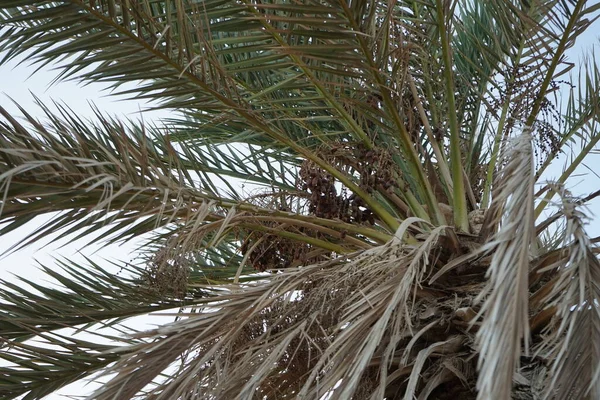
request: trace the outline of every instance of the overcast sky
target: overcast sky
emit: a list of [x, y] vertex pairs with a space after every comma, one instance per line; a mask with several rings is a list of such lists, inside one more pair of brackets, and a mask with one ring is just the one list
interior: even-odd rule
[[[49, 86], [56, 74], [47, 68], [30, 77], [35, 68], [24, 66], [17, 66], [15, 61], [0, 67], [0, 104], [7, 109], [17, 111], [7, 96], [15, 100], [32, 114], [42, 116], [34, 104], [30, 91], [47, 104], [53, 99], [63, 101], [81, 116], [93, 116], [89, 105], [92, 101], [99, 109], [112, 114], [136, 117], [143, 105], [134, 100], [117, 100], [113, 97], [108, 97], [103, 85], [93, 84], [82, 87], [73, 82], [62, 82]], [[53, 265], [52, 257], [57, 255], [74, 260], [83, 260], [80, 251], [83, 242], [71, 243], [59, 248], [65, 242], [53, 243], [50, 237], [48, 247], [31, 246], [2, 259], [0, 265], [0, 271], [5, 278], [11, 272], [32, 279], [40, 277], [35, 259], [47, 266]], [[570, 187], [575, 195], [585, 195], [600, 187], [600, 178], [589, 171], [600, 171], [600, 157], [596, 155], [589, 158], [587, 164], [589, 170], [584, 167], [577, 171], [579, 175], [571, 179]], [[123, 246], [111, 246], [95, 245], [83, 249], [83, 254], [92, 255], [97, 260], [103, 258], [130, 261], [135, 244], [128, 244]], [[597, 29], [592, 29], [585, 33], [578, 47], [569, 51], [571, 61], [576, 62], [581, 56], [590, 56], [592, 45], [598, 42]], [[46, 217], [42, 216], [8, 237], [3, 237], [0, 243], [0, 254], [29, 233], [35, 230]], [[556, 162], [547, 172], [546, 179], [556, 178], [561, 172], [565, 157]], [[74, 395], [82, 395], [82, 387], [78, 384], [64, 389], [60, 393]], [[145, 120], [156, 119], [169, 115], [166, 111], [149, 113], [144, 116]], [[600, 236], [600, 224], [594, 223], [588, 226], [588, 233], [593, 236]], [[592, 203], [591, 211], [600, 216], [600, 198]], [[57, 400], [62, 397], [51, 395], [46, 400]]]

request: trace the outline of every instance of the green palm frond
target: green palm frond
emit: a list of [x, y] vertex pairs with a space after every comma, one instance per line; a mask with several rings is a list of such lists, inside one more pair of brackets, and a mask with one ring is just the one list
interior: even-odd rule
[[168, 309], [173, 309], [194, 304], [193, 299], [210, 296], [210, 291], [192, 290], [181, 299], [169, 299], [152, 285], [151, 275], [152, 271], [142, 268], [129, 265], [120, 268], [121, 272], [117, 275], [102, 268], [88, 259], [85, 266], [63, 261], [57, 262], [57, 268], [42, 267], [42, 271], [46, 276], [59, 282], [59, 287], [54, 287], [27, 279], [21, 278], [19, 282], [3, 281], [1, 290], [2, 308], [0, 314], [2, 336], [6, 339], [24, 340], [37, 333], [49, 332], [66, 327], [100, 323], [105, 327], [120, 323], [121, 319]]
[[[99, 232], [102, 228], [110, 226], [110, 230], [103, 230], [95, 239], [111, 238], [115, 242], [175, 224], [189, 236], [198, 233], [203, 226], [214, 227], [216, 222], [225, 220], [226, 210], [235, 206], [240, 210], [274, 217], [272, 209], [241, 201], [238, 193], [232, 199], [221, 195], [213, 180], [236, 174], [249, 183], [262, 184], [274, 174], [275, 163], [269, 160], [277, 155], [251, 153], [244, 158], [231, 156], [230, 160], [220, 155], [227, 155], [226, 149], [221, 150], [208, 146], [190, 148], [186, 145], [178, 146], [159, 130], [147, 132], [143, 126], [130, 122], [128, 126], [119, 121], [96, 114], [99, 121], [96, 125], [78, 118], [73, 112], [63, 108], [60, 115], [54, 115], [49, 109], [41, 106], [49, 119], [49, 125], [43, 125], [24, 111], [28, 125], [21, 124], [4, 109], [0, 109], [7, 121], [0, 126], [4, 163], [0, 166], [3, 195], [2, 215], [7, 224], [0, 231], [5, 234], [21, 226], [39, 214], [59, 211], [63, 212], [38, 229], [22, 246], [60, 230], [59, 238], [76, 233], [76, 238]], [[340, 221], [329, 223], [332, 227], [357, 233], [366, 233], [368, 237], [382, 237], [378, 232], [366, 228], [359, 228]], [[295, 216], [293, 212], [279, 211], [279, 217]], [[315, 222], [313, 218], [306, 217], [304, 223]], [[284, 159], [278, 162], [285, 168]], [[194, 243], [202, 242], [199, 236]], [[252, 223], [252, 219], [240, 225]]]
[[[564, 112], [560, 112], [564, 120], [559, 128], [562, 132], [553, 131], [545, 139], [548, 143], [544, 145], [551, 148], [537, 172], [537, 176], [541, 177], [551, 163], [555, 159], [562, 153], [568, 155], [570, 159], [564, 167], [562, 172], [556, 181], [561, 185], [565, 183], [578, 167], [582, 165], [588, 154], [593, 153], [600, 139], [598, 132], [598, 127], [600, 99], [599, 93], [594, 89], [600, 85], [600, 71], [594, 58], [590, 58], [581, 68], [578, 76], [579, 82], [571, 82]], [[539, 216], [549, 203], [555, 194], [554, 186], [550, 186], [542, 201], [537, 206], [535, 213]]]
[[[13, 398], [18, 395], [27, 394], [25, 398], [38, 399], [70, 383], [81, 379], [105, 368], [120, 357], [114, 353], [115, 343], [122, 345], [136, 343], [117, 334], [121, 332], [131, 333], [130, 329], [125, 327], [129, 319], [155, 312], [178, 309], [204, 303], [203, 299], [214, 295], [210, 289], [190, 288], [181, 299], [166, 296], [164, 291], [165, 283], [157, 281], [157, 276], [150, 268], [115, 264], [112, 269], [120, 268], [118, 273], [105, 269], [88, 259], [84, 266], [62, 260], [56, 264], [58, 268], [42, 267], [47, 279], [52, 279], [57, 283], [49, 284], [22, 278], [18, 282], [2, 280], [0, 294], [0, 330], [2, 337], [0, 357], [12, 365], [0, 367], [0, 398]], [[74, 328], [76, 332], [94, 332], [95, 339], [82, 340], [75, 334], [68, 338], [62, 328]], [[158, 277], [163, 280], [174, 279], [174, 275]], [[112, 334], [105, 333], [107, 328], [114, 328]]]
[[114, 346], [98, 344], [93, 342], [57, 334], [43, 334], [43, 339], [36, 343], [6, 342], [2, 339], [0, 357], [8, 366], [0, 366], [0, 394], [4, 398], [20, 398], [29, 400], [40, 399], [71, 383], [85, 378], [115, 362], [119, 357], [114, 351]]
[[[346, 10], [342, 3], [324, 4], [314, 9], [315, 15], [296, 16], [297, 8], [286, 4], [247, 4], [224, 2], [195, 7], [184, 2], [166, 3], [156, 2], [150, 8], [136, 3], [119, 4], [119, 12], [102, 16], [87, 2], [68, 3], [68, 7], [59, 2], [34, 7], [36, 12], [8, 11], [10, 30], [4, 37], [4, 47], [11, 56], [33, 47], [64, 40], [66, 44], [35, 54], [43, 62], [70, 55], [77, 57], [77, 61], [66, 63], [67, 76], [75, 75], [84, 80], [121, 83], [150, 79], [149, 88], [143, 83], [136, 92], [163, 102], [164, 107], [184, 108], [202, 122], [203, 128], [195, 133], [202, 136], [204, 129], [230, 130], [245, 130], [248, 134], [273, 140], [299, 156], [310, 159], [329, 172], [360, 197], [393, 229], [396, 225], [392, 218], [367, 194], [314, 153], [314, 145], [350, 140], [361, 142], [370, 149], [374, 137], [401, 148], [409, 162], [398, 156], [394, 160], [406, 174], [401, 196], [414, 196], [427, 206], [436, 219], [441, 218], [434, 196], [415, 152], [412, 139], [404, 127], [402, 111], [395, 106], [401, 81], [390, 81], [387, 71], [378, 72], [370, 49], [374, 46], [391, 46], [388, 38], [378, 35], [381, 44], [367, 43], [363, 32], [375, 28], [378, 20], [385, 17], [389, 25], [399, 23], [386, 17], [393, 10], [370, 9], [364, 5]], [[77, 29], [76, 35], [68, 35], [71, 25], [67, 17], [63, 26], [53, 17], [54, 7], [72, 9], [73, 16], [83, 11], [89, 14], [89, 23]], [[398, 65], [403, 61], [384, 47], [377, 50], [388, 57], [378, 61], [380, 66], [389, 64], [399, 74]], [[141, 15], [152, 15], [155, 28], [141, 26], [128, 16], [134, 10]], [[100, 37], [110, 39], [112, 51], [105, 48]], [[328, 57], [324, 60], [314, 55], [326, 48]], [[364, 18], [357, 22], [351, 17], [356, 12], [364, 13]], [[410, 201], [414, 212], [423, 214], [416, 201]], [[335, 63], [330, 56], [339, 48], [342, 53]], [[244, 59], [244, 72], [238, 72], [240, 58]], [[154, 29], [162, 34], [161, 39], [149, 34]], [[167, 71], [177, 80], [168, 82]], [[315, 22], [322, 16], [326, 19], [322, 25]], [[372, 88], [365, 83], [373, 80], [377, 83]], [[131, 65], [144, 70], [137, 74]], [[120, 62], [126, 66], [128, 73], [124, 74]], [[259, 69], [250, 71], [248, 64]], [[177, 33], [187, 30], [188, 36]]]
[[534, 128], [534, 137], [540, 136], [542, 141], [549, 122], [539, 118], [541, 110], [552, 106], [547, 97], [557, 89], [560, 78], [572, 68], [573, 64], [566, 61], [564, 57], [565, 51], [572, 46], [577, 38], [593, 23], [596, 18], [588, 18], [597, 8], [593, 5], [589, 6], [584, 0], [571, 3], [550, 1], [546, 2], [521, 2], [517, 8], [510, 1], [503, 6], [498, 2], [494, 2], [494, 14], [498, 16], [496, 20], [503, 36], [514, 40], [508, 48], [512, 49], [506, 62], [506, 69], [503, 73], [505, 82], [505, 88], [500, 89], [504, 94], [500, 103], [500, 112], [490, 161], [487, 167], [486, 183], [483, 202], [485, 206], [488, 202], [501, 144], [515, 125], [522, 122]]
[[[80, 79], [98, 82], [112, 82], [116, 85], [131, 81], [152, 80], [154, 86], [142, 90], [153, 93], [153, 99], [166, 101], [164, 107], [183, 108], [198, 111], [203, 120], [222, 125], [241, 125], [271, 139], [318, 164], [363, 198], [385, 222], [393, 228], [396, 224], [393, 217], [348, 177], [338, 171], [307, 148], [307, 144], [296, 142], [290, 135], [295, 129], [287, 129], [286, 121], [299, 125], [303, 132], [314, 129], [316, 140], [320, 139], [323, 128], [310, 122], [316, 117], [317, 122], [325, 118], [327, 128], [364, 142], [368, 137], [335, 97], [328, 94], [320, 80], [301, 62], [302, 75], [292, 71], [299, 78], [302, 94], [312, 90], [319, 99], [309, 106], [326, 107], [323, 113], [298, 116], [294, 106], [294, 99], [289, 99], [282, 112], [269, 113], [271, 96], [264, 98], [233, 72], [227, 68], [238, 63], [236, 58], [218, 57], [211, 42], [221, 34], [248, 37], [252, 44], [255, 35], [269, 33], [268, 41], [261, 40], [259, 48], [243, 54], [264, 69], [261, 47], [269, 53], [274, 51], [290, 53], [277, 28], [253, 6], [225, 3], [205, 14], [205, 8], [179, 2], [171, 8], [160, 2], [147, 9], [142, 3], [119, 3], [120, 15], [114, 13], [114, 3], [101, 4], [108, 8], [108, 15], [103, 15], [87, 2], [40, 4], [25, 12], [18, 8], [8, 9], [5, 23], [10, 26], [3, 38], [1, 48], [15, 55], [34, 46], [48, 46], [64, 39], [65, 44], [36, 54], [41, 60], [50, 61], [66, 56], [78, 57], [79, 63], [69, 63], [64, 72], [68, 76], [77, 73]], [[84, 11], [88, 17], [80, 27], [73, 28], [66, 13], [71, 13], [73, 18]], [[227, 18], [239, 17], [245, 24], [232, 27], [227, 23]], [[218, 9], [222, 11], [208, 30], [204, 25]], [[242, 42], [228, 51], [235, 54], [249, 44]], [[275, 57], [300, 61], [294, 54]], [[310, 40], [312, 36], [300, 33], [299, 37]], [[287, 82], [290, 76], [277, 76]], [[276, 72], [277, 64], [268, 67]], [[56, 21], [57, 12], [64, 17]], [[339, 86], [334, 75], [332, 84]], [[157, 39], [158, 31], [164, 36]], [[78, 73], [87, 68], [92, 71]], [[339, 116], [344, 123], [338, 125]]]

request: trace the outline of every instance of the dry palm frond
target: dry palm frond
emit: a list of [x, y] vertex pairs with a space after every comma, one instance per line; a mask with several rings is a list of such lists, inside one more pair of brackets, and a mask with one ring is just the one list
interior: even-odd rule
[[538, 352], [548, 359], [551, 366], [545, 385], [547, 397], [559, 399], [600, 398], [600, 310], [598, 304], [600, 297], [600, 263], [594, 251], [594, 247], [584, 230], [585, 216], [574, 199], [563, 190], [557, 190], [562, 196], [562, 211], [567, 223], [564, 241], [563, 256], [545, 269], [554, 271], [556, 279], [550, 282], [550, 293], [543, 299], [546, 309], [553, 311], [554, 317], [544, 333]]
[[528, 278], [530, 259], [530, 246], [535, 236], [534, 217], [534, 173], [530, 130], [526, 127], [522, 135], [515, 139], [507, 149], [504, 156], [506, 164], [496, 184], [497, 190], [490, 211], [497, 219], [491, 223], [501, 223], [498, 233], [486, 246], [494, 252], [488, 272], [489, 284], [479, 297], [485, 299], [481, 312], [485, 316], [477, 335], [477, 341], [481, 349], [479, 364], [480, 374], [478, 378], [478, 399], [510, 399], [513, 383], [513, 376], [519, 364], [522, 343], [524, 339], [526, 355], [529, 341], [528, 304], [529, 293]]
[[[423, 388], [421, 374], [435, 376], [440, 385], [447, 379], [447, 374], [439, 371], [451, 369], [430, 362], [433, 356], [457, 354], [465, 343], [462, 336], [452, 336], [434, 345], [424, 345], [423, 338], [440, 329], [439, 314], [425, 320], [418, 317], [419, 306], [426, 295], [420, 287], [435, 263], [439, 249], [438, 238], [445, 232], [443, 227], [433, 231], [424, 241], [410, 246], [396, 238], [385, 245], [325, 263], [287, 270], [267, 283], [243, 287], [233, 286], [207, 304], [205, 310], [179, 323], [144, 334], [151, 342], [126, 350], [130, 353], [110, 370], [119, 374], [94, 397], [100, 399], [113, 398], [117, 393], [125, 399], [141, 390], [185, 352], [191, 354], [170, 381], [151, 392], [150, 398], [162, 399], [185, 398], [317, 398], [327, 394], [333, 399], [347, 399], [362, 393], [379, 399], [389, 395], [389, 387], [401, 386], [409, 399]], [[415, 361], [401, 355], [419, 353]], [[461, 375], [455, 367], [452, 377]], [[430, 392], [436, 388], [430, 384], [426, 390]], [[411, 376], [407, 383], [402, 378]]]

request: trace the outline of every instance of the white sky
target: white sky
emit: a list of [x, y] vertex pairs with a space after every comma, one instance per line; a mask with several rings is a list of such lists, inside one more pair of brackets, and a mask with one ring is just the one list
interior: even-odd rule
[[[40, 115], [32, 101], [31, 91], [48, 105], [51, 99], [62, 101], [82, 116], [93, 116], [89, 103], [93, 102], [99, 109], [109, 113], [134, 117], [144, 105], [134, 100], [118, 101], [113, 97], [107, 97], [102, 85], [94, 84], [82, 87], [73, 82], [61, 82], [53, 86], [48, 86], [56, 75], [47, 68], [30, 77], [28, 76], [36, 69], [12, 62], [0, 67], [0, 104], [10, 110], [17, 110], [6, 95], [10, 96], [33, 115]], [[11, 272], [33, 280], [40, 276], [35, 259], [47, 266], [53, 265], [53, 256], [58, 255], [69, 259], [83, 261], [80, 251], [87, 255], [93, 255], [94, 260], [101, 262], [102, 258], [130, 261], [133, 257], [134, 243], [121, 246], [110, 246], [96, 245], [80, 249], [84, 242], [72, 243], [54, 243], [50, 237], [48, 247], [31, 246], [0, 260], [0, 273], [5, 280]], [[585, 195], [600, 188], [600, 178], [593, 175], [587, 168], [579, 168], [578, 173], [588, 176], [574, 176], [570, 181], [570, 187], [575, 195]], [[570, 50], [571, 61], [577, 61], [580, 55], [589, 54], [592, 44], [598, 43], [598, 36], [594, 28], [585, 33], [577, 48]], [[7, 237], [2, 237], [0, 244], [0, 253], [6, 250], [28, 233], [35, 230], [45, 216], [39, 218]], [[83, 389], [81, 384], [73, 384], [59, 392], [63, 394], [80, 395], [88, 394], [90, 388]], [[561, 173], [564, 157], [547, 170], [546, 179], [555, 178]], [[589, 158], [586, 164], [593, 172], [600, 172], [600, 156], [596, 155]], [[593, 236], [600, 236], [600, 227], [596, 218], [588, 227], [588, 233]], [[169, 112], [161, 111], [143, 115], [145, 120], [156, 119], [167, 116]], [[600, 198], [591, 203], [591, 211], [600, 216]], [[49, 400], [65, 399], [55, 394], [45, 398]]]

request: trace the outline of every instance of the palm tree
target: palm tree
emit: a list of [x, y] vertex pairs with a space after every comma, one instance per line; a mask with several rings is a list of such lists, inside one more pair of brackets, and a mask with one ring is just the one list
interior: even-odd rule
[[[104, 83], [133, 98], [151, 100], [156, 108], [172, 110], [173, 118], [157, 126], [111, 117], [96, 109], [94, 121], [81, 118], [66, 106], [38, 104], [46, 117], [40, 120], [24, 109], [16, 116], [0, 107], [0, 222], [3, 236], [45, 212], [54, 216], [23, 242], [21, 247], [48, 235], [120, 242], [144, 235], [147, 239], [140, 262], [119, 264], [119, 274], [90, 260], [85, 266], [65, 260], [42, 270], [59, 283], [53, 288], [22, 278], [23, 284], [1, 281], [0, 300], [0, 398], [38, 399], [84, 377], [105, 377], [93, 399], [288, 399], [481, 399], [600, 399], [600, 267], [596, 240], [585, 233], [585, 206], [599, 191], [578, 199], [565, 188], [569, 178], [599, 141], [600, 71], [592, 57], [575, 70], [564, 54], [593, 23], [600, 5], [584, 1], [508, 0], [473, 1], [113, 0], [3, 0], [0, 4], [0, 48], [6, 61], [23, 54], [27, 61], [61, 66], [60, 78]], [[150, 331], [125, 329], [124, 321], [158, 311], [168, 312], [163, 325]], [[544, 183], [541, 177], [553, 160], [571, 149], [575, 153], [556, 182]], [[63, 327], [89, 334], [66, 335]]]

